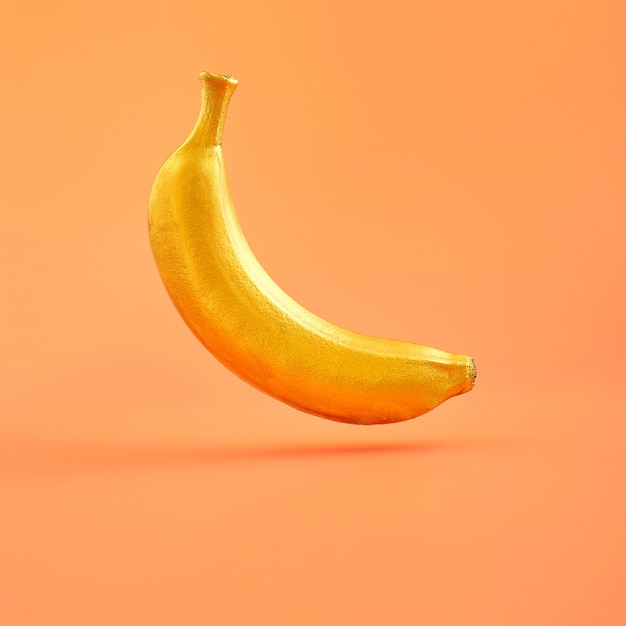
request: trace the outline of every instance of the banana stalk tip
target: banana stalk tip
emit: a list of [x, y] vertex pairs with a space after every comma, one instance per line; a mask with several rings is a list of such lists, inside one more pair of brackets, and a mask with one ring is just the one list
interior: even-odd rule
[[232, 75], [226, 74], [219, 74], [202, 71], [199, 75], [199, 79], [204, 82], [205, 81], [212, 81], [227, 82], [237, 86], [238, 82]]

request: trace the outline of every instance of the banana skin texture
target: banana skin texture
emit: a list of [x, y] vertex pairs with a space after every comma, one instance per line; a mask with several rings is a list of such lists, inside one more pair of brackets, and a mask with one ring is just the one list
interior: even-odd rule
[[228, 186], [221, 143], [228, 104], [238, 83], [232, 76], [200, 73], [202, 89], [201, 111], [195, 127], [184, 143], [167, 159], [156, 176], [149, 202], [149, 235], [156, 264], [167, 291], [181, 317], [204, 346], [227, 368], [261, 391], [301, 411], [332, 420], [354, 424], [382, 424], [408, 420], [432, 410], [447, 399], [473, 389], [476, 373], [474, 361], [469, 357], [403, 341], [366, 336], [339, 327], [314, 315], [285, 294], [263, 269], [250, 248], [240, 226]]

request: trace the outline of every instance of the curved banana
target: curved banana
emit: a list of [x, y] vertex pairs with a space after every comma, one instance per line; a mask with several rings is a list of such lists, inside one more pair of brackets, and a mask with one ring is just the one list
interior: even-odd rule
[[312, 314], [286, 295], [263, 269], [248, 246], [234, 209], [226, 177], [221, 142], [228, 104], [238, 82], [230, 76], [201, 73], [202, 101], [200, 116], [188, 139], [163, 164], [152, 187], [149, 208], [149, 230], [153, 253], [164, 285], [182, 318], [205, 347], [230, 370], [256, 388], [300, 410], [329, 419], [353, 424], [376, 424], [403, 421], [428, 412], [449, 398], [473, 389], [476, 371], [472, 358], [411, 343], [362, 335], [336, 326]]

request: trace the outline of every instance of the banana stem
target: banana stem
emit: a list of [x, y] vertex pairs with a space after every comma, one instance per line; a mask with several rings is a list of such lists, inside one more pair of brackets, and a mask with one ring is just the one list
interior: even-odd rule
[[186, 142], [208, 148], [222, 145], [222, 135], [228, 107], [231, 97], [239, 81], [231, 76], [202, 72], [199, 77], [202, 85], [202, 96], [201, 111], [195, 126]]

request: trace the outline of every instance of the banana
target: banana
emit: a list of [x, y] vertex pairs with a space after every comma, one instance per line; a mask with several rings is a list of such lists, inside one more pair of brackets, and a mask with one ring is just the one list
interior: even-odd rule
[[202, 96], [201, 113], [187, 140], [167, 159], [156, 176], [149, 200], [149, 233], [153, 253], [163, 284], [180, 315], [202, 344], [227, 368], [256, 388], [297, 409], [332, 420], [355, 424], [382, 424], [408, 420], [432, 410], [447, 399], [473, 389], [476, 373], [474, 361], [469, 357], [403, 341], [366, 336], [339, 327], [314, 315], [285, 294], [262, 268], [245, 239], [234, 208], [226, 176], [222, 148], [222, 135], [229, 101], [238, 83], [232, 76], [201, 72]]

